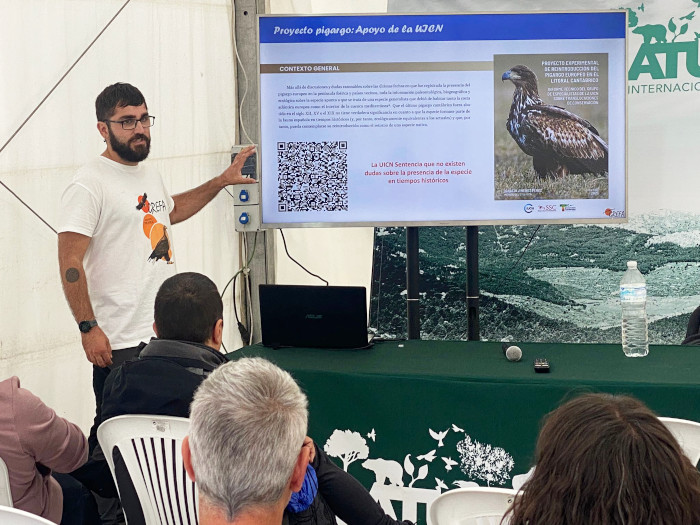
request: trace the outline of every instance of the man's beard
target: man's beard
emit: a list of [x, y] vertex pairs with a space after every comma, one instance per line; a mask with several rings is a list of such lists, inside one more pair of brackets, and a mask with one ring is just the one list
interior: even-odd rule
[[[121, 142], [113, 133], [111, 127], [108, 127], [109, 139], [112, 150], [119, 155], [119, 157], [128, 162], [140, 162], [146, 159], [150, 151], [150, 138], [142, 134], [136, 134], [126, 142]], [[143, 139], [145, 143], [134, 146], [131, 144], [139, 139]]]

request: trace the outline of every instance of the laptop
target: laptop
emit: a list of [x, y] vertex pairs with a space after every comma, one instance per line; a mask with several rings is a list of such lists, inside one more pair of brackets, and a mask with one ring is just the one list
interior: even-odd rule
[[262, 343], [266, 346], [276, 347], [363, 348], [368, 346], [366, 287], [338, 286], [272, 285], [260, 284], [259, 291]]

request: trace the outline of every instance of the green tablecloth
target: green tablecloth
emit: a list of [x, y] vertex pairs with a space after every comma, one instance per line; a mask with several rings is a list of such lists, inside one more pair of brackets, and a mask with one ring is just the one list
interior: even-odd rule
[[[409, 341], [379, 343], [369, 350], [279, 349], [251, 346], [228, 355], [232, 360], [242, 356], [264, 356], [292, 374], [307, 393], [310, 404], [310, 435], [339, 459], [345, 455], [347, 470], [369, 488], [375, 482], [385, 486], [397, 481], [407, 486], [435, 489], [470, 481], [485, 485], [510, 487], [513, 475], [525, 473], [531, 466], [536, 438], [542, 417], [576, 392], [599, 391], [636, 395], [660, 415], [700, 420], [700, 347], [652, 346], [646, 358], [625, 358], [620, 345], [522, 343], [523, 360], [509, 363], [502, 354], [500, 343], [478, 342]], [[546, 357], [551, 364], [550, 374], [536, 374], [533, 369], [534, 357]], [[351, 431], [332, 438], [334, 430]], [[404, 468], [399, 474], [397, 464]]]

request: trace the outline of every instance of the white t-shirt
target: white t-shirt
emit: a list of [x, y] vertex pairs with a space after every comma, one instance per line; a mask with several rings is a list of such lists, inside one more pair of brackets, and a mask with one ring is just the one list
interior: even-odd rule
[[84, 263], [90, 298], [97, 321], [110, 341], [113, 351], [136, 346], [142, 341], [147, 342], [154, 334], [152, 328], [155, 295], [163, 281], [176, 273], [173, 255], [173, 245], [169, 215], [175, 204], [164, 185], [158, 170], [152, 164], [124, 165], [101, 156], [82, 167], [62, 195], [60, 232], [74, 232], [91, 237]]

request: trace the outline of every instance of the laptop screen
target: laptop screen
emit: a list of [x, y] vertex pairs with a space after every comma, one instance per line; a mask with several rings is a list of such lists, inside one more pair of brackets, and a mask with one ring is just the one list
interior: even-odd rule
[[338, 286], [281, 285], [268, 285], [264, 284], [259, 286], [262, 343], [266, 346], [279, 347], [283, 346], [331, 348], [362, 348], [368, 345], [366, 291], [366, 287]]

